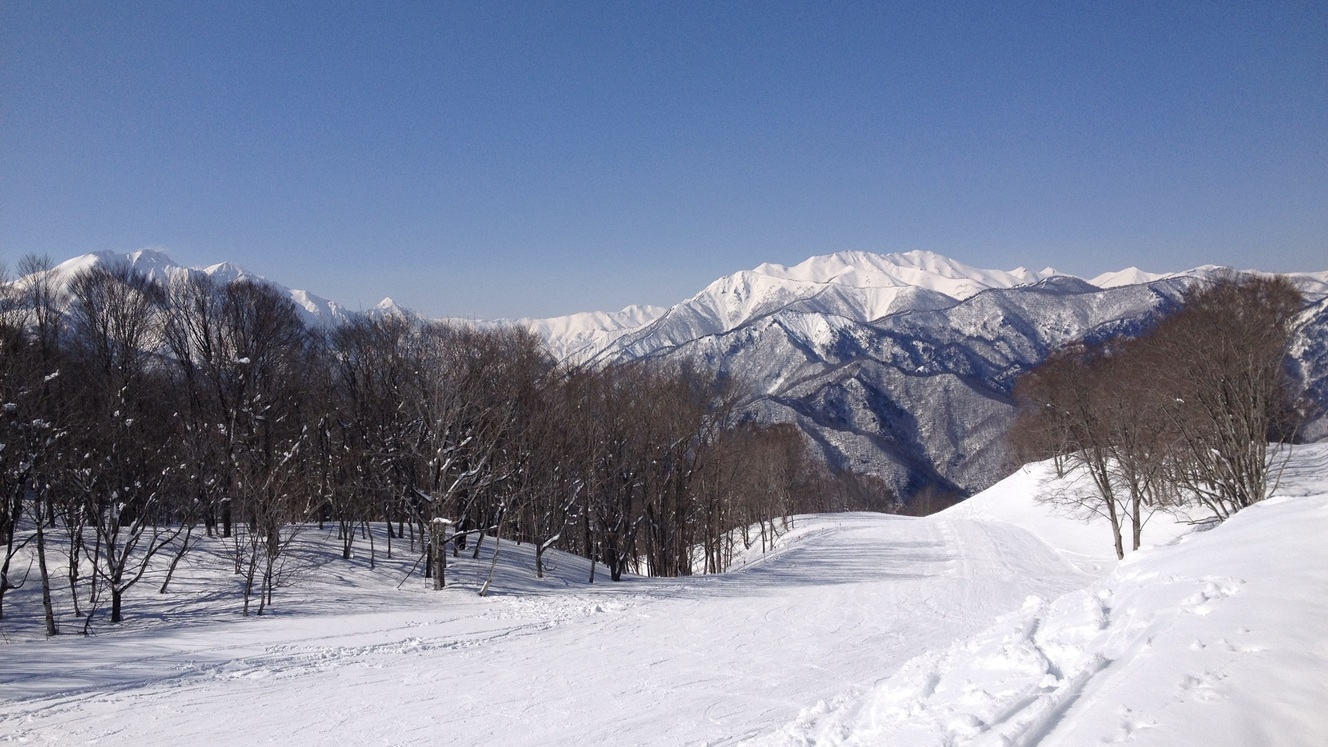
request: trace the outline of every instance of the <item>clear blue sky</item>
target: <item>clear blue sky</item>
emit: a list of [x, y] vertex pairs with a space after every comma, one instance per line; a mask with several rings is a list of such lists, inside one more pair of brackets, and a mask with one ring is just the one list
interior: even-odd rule
[[185, 265], [233, 261], [275, 280], [366, 308], [386, 294], [428, 315], [539, 316], [681, 300], [717, 277], [767, 261], [789, 263], [838, 250], [933, 250], [982, 268], [1051, 267], [1087, 276], [1132, 265], [1159, 272], [1210, 263], [1275, 270], [1328, 270], [1328, 5], [1322, 2], [787, 3], [769, 2], [163, 3], [0, 2], [0, 261], [38, 251], [60, 260], [92, 250], [161, 247]]

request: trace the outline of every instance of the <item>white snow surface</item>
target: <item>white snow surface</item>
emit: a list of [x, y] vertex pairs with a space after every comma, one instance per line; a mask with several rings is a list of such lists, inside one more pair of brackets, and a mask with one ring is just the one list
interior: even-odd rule
[[[35, 583], [7, 595], [0, 662], [0, 740], [40, 744], [473, 744], [1078, 745], [1121, 742], [1163, 745], [1313, 745], [1328, 736], [1328, 512], [1328, 447], [1299, 448], [1276, 496], [1210, 531], [1183, 534], [1174, 521], [1147, 525], [1146, 548], [1115, 563], [1104, 527], [1080, 525], [1034, 501], [1039, 492], [1055, 488], [1048, 465], [1035, 465], [955, 509], [923, 519], [860, 513], [799, 517], [770, 553], [755, 546], [732, 572], [715, 576], [586, 584], [586, 561], [556, 554], [549, 578], [533, 579], [529, 549], [502, 542], [492, 596], [474, 594], [488, 570], [491, 539], [477, 561], [464, 554], [449, 571], [450, 588], [434, 593], [416, 576], [395, 589], [414, 559], [396, 540], [397, 557], [369, 566], [363, 544], [355, 560], [325, 559], [295, 586], [279, 589], [272, 615], [240, 618], [234, 576], [212, 572], [214, 544], [187, 560], [169, 594], [157, 595], [151, 578], [130, 592], [123, 626], [99, 625], [97, 636], [41, 639]], [[304, 536], [306, 548], [335, 540], [312, 526]]]
[[524, 326], [543, 338], [549, 345], [552, 353], [558, 360], [574, 360], [586, 357], [602, 349], [626, 332], [649, 324], [665, 312], [668, 308], [648, 305], [631, 305], [617, 312], [581, 312], [563, 316], [542, 319], [526, 318], [511, 320], [511, 324]]
[[[1052, 277], [1072, 277], [1049, 267], [1036, 272], [1021, 267], [1008, 271], [973, 267], [930, 251], [916, 250], [889, 254], [849, 251], [814, 257], [792, 266], [767, 263], [717, 279], [693, 296], [666, 309], [657, 309], [636, 319], [626, 315], [626, 311], [617, 314], [585, 313], [549, 320], [517, 320], [539, 333], [561, 357], [576, 359], [646, 355], [708, 337], [721, 335], [777, 314], [813, 314], [871, 323], [890, 315], [948, 308], [988, 290], [1033, 286]], [[1087, 282], [1103, 289], [1181, 278], [1209, 278], [1231, 272], [1230, 268], [1207, 265], [1182, 272], [1153, 274], [1134, 267], [1102, 274]], [[1291, 273], [1286, 275], [1311, 301], [1328, 296], [1328, 273]]]

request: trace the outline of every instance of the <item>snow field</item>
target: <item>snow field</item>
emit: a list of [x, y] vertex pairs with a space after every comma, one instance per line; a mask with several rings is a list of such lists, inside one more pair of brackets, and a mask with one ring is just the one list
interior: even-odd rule
[[[1049, 470], [1035, 467], [952, 510], [924, 520], [862, 513], [800, 517], [771, 553], [749, 552], [733, 572], [717, 576], [587, 583], [588, 562], [556, 553], [548, 579], [533, 579], [531, 548], [503, 541], [492, 597], [475, 595], [488, 571], [492, 541], [475, 561], [465, 552], [449, 570], [449, 589], [433, 593], [418, 576], [395, 588], [414, 559], [402, 553], [369, 569], [365, 554], [308, 568], [297, 585], [279, 589], [272, 615], [241, 618], [233, 580], [205, 552], [187, 561], [171, 594], [158, 595], [150, 579], [130, 593], [122, 627], [101, 625], [96, 636], [41, 640], [35, 591], [26, 587], [7, 598], [0, 672], [0, 741], [35, 744], [437, 744], [694, 744], [1081, 745], [1107, 743], [1237, 745], [1321, 745], [1328, 730], [1328, 562], [1328, 449], [1300, 449], [1277, 497], [1246, 511], [1215, 530], [1187, 535], [1149, 523], [1145, 536], [1152, 546], [1115, 563], [1107, 531], [1060, 533], [1079, 524], [1031, 501]], [[336, 539], [310, 530], [307, 546]]]
[[[780, 730], [751, 741], [757, 744], [882, 745], [1086, 745], [1090, 744], [1317, 745], [1328, 741], [1328, 612], [1328, 572], [1321, 540], [1328, 525], [1328, 448], [1304, 446], [1285, 477], [1283, 495], [1248, 509], [1214, 530], [1181, 537], [1170, 545], [1133, 553], [1105, 578], [1052, 600], [1034, 595], [981, 633], [914, 657], [864, 694], [816, 704]], [[1014, 501], [1010, 481], [947, 513], [974, 515]], [[1053, 515], [1033, 526], [1041, 536], [1056, 538], [1053, 529], [1065, 517]], [[1065, 544], [1082, 551], [1084, 536], [1070, 533]], [[1010, 479], [1027, 485], [1029, 474]], [[1176, 524], [1161, 533], [1177, 534]]]

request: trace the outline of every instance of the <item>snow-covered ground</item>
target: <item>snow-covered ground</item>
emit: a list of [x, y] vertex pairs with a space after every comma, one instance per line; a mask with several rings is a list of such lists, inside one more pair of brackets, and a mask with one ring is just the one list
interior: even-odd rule
[[1046, 467], [1032, 467], [952, 510], [924, 520], [862, 513], [798, 517], [775, 551], [750, 553], [744, 566], [722, 576], [585, 584], [590, 567], [579, 559], [558, 555], [550, 578], [533, 579], [528, 548], [502, 543], [493, 595], [477, 597], [492, 548], [451, 568], [452, 587], [434, 593], [416, 576], [395, 589], [415, 558], [382, 559], [370, 570], [366, 555], [313, 568], [298, 585], [279, 590], [273, 615], [240, 618], [234, 578], [197, 570], [214, 562], [201, 552], [166, 596], [149, 581], [131, 591], [122, 628], [102, 625], [96, 636], [41, 639], [34, 590], [10, 592], [0, 630], [0, 739], [33, 743], [162, 744], [432, 744], [1014, 744], [1079, 745], [1118, 741], [1165, 745], [1324, 744], [1328, 731], [1328, 448], [1301, 448], [1277, 496], [1210, 531], [1189, 534], [1159, 517], [1145, 531], [1147, 548], [1116, 564], [1105, 528], [1084, 526], [1032, 501], [1050, 475]]

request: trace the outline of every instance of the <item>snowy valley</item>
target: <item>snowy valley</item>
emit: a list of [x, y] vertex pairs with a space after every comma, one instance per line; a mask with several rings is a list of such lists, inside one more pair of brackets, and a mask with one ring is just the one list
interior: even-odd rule
[[1261, 3], [663, 1], [0, 2], [0, 747], [369, 747], [1328, 747], [1328, 1]]

